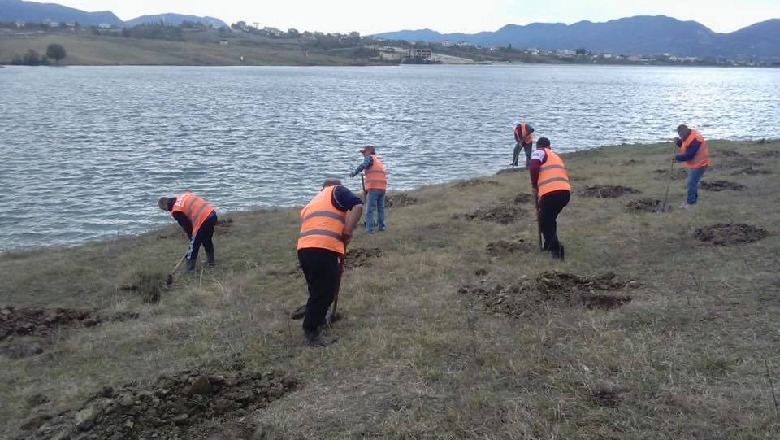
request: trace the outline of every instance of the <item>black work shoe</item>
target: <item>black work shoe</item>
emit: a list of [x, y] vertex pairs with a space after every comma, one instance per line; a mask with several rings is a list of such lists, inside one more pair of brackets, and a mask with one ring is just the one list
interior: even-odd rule
[[214, 267], [215, 265], [215, 256], [213, 252], [211, 253], [206, 252], [207, 260], [206, 267]]
[[304, 318], [306, 310], [306, 306], [305, 304], [299, 307], [290, 314], [290, 319], [295, 320], [299, 320]]
[[307, 335], [307, 342], [309, 346], [316, 347], [321, 347], [328, 346], [336, 342], [339, 338], [331, 336], [325, 336], [319, 333], [311, 335]]
[[195, 272], [196, 260], [192, 259], [186, 259], [185, 263], [185, 267], [184, 271], [187, 272]]

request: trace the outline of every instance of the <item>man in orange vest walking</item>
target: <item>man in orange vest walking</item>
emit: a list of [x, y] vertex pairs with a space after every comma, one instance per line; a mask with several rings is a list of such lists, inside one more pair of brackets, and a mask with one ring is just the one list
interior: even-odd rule
[[533, 139], [534, 128], [525, 122], [521, 122], [516, 125], [514, 129], [514, 137], [516, 141], [516, 145], [513, 151], [513, 157], [511, 165], [514, 166], [518, 166], [519, 153], [521, 148], [524, 150], [526, 158], [525, 165], [527, 169], [530, 165]]
[[[379, 231], [385, 231], [384, 201], [387, 188], [387, 174], [384, 166], [380, 159], [377, 157], [375, 147], [371, 146], [367, 146], [360, 150], [364, 157], [364, 161], [349, 175], [353, 177], [362, 171], [364, 174], [364, 189], [366, 193], [366, 210], [365, 225], [367, 233], [373, 233], [376, 227]], [[374, 212], [376, 212], [376, 223], [374, 220]]]
[[309, 295], [304, 314], [303, 329], [310, 346], [325, 346], [335, 342], [336, 338], [323, 336], [321, 332], [326, 320], [326, 316], [340, 283], [342, 262], [345, 256], [346, 246], [351, 239], [353, 231], [360, 219], [363, 210], [362, 201], [337, 179], [327, 179], [323, 184], [322, 190], [302, 209], [300, 214], [302, 222], [297, 247], [297, 255], [307, 283]]
[[213, 207], [202, 198], [197, 196], [191, 192], [185, 192], [173, 198], [161, 197], [158, 201], [158, 205], [162, 210], [170, 212], [172, 217], [177, 220], [189, 239], [189, 247], [185, 257], [186, 261], [185, 270], [191, 272], [195, 270], [199, 249], [202, 244], [206, 252], [208, 266], [212, 266], [216, 263], [212, 239], [217, 219], [217, 214]]
[[530, 175], [533, 191], [537, 201], [539, 227], [544, 237], [544, 243], [543, 250], [551, 252], [553, 258], [563, 260], [565, 256], [563, 244], [559, 240], [557, 234], [557, 217], [562, 210], [570, 201], [571, 188], [568, 175], [563, 160], [551, 150], [550, 141], [545, 137], [540, 137], [531, 158], [530, 169]]
[[706, 142], [699, 132], [688, 128], [686, 124], [680, 124], [677, 129], [679, 137], [675, 138], [675, 142], [680, 149], [680, 154], [676, 155], [675, 160], [679, 162], [684, 162], [684, 166], [688, 169], [687, 174], [687, 194], [686, 201], [679, 207], [685, 209], [689, 208], [697, 203], [698, 197], [698, 185], [703, 175], [709, 164], [709, 154]]

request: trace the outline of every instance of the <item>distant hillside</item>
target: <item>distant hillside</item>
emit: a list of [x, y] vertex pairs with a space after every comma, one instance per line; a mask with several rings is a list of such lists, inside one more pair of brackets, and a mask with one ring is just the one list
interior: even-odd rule
[[107, 11], [99, 12], [88, 12], [52, 3], [41, 3], [17, 0], [0, 0], [0, 21], [7, 22], [20, 20], [32, 23], [41, 23], [48, 20], [59, 22], [77, 21], [81, 26], [94, 26], [102, 24], [109, 24], [115, 27], [131, 27], [141, 24], [164, 22], [173, 25], [178, 25], [185, 21], [209, 24], [218, 27], [228, 26], [223, 21], [212, 17], [200, 17], [192, 15], [184, 15], [172, 13], [153, 15], [146, 15], [124, 22], [111, 12]]
[[780, 59], [780, 18], [755, 24], [729, 34], [719, 34], [694, 21], [682, 21], [664, 16], [635, 16], [601, 23], [582, 21], [571, 25], [536, 23], [525, 25], [507, 25], [496, 31], [471, 34], [456, 33], [442, 34], [429, 29], [400, 31], [372, 35], [376, 37], [393, 40], [440, 42], [446, 41], [457, 42], [463, 41], [486, 46], [511, 46], [548, 50], [584, 48], [593, 52], [623, 54], [656, 54], [669, 53], [681, 56], [721, 57], [734, 57], [741, 56]]
[[216, 18], [210, 17], [202, 17], [191, 15], [184, 15], [172, 13], [164, 13], [166, 14], [150, 15], [144, 15], [124, 22], [125, 27], [132, 27], [141, 24], [158, 23], [163, 22], [172, 25], [179, 25], [184, 22], [200, 23], [217, 27], [229, 27], [226, 23]]
[[91, 26], [95, 26], [101, 24], [109, 24], [113, 26], [122, 26], [123, 21], [110, 11], [91, 12], [87, 12], [53, 3], [43, 3], [29, 2], [18, 0], [0, 0], [0, 21], [11, 21], [22, 20], [28, 22], [40, 23], [49, 20], [57, 22], [62, 22], [75, 21], [82, 25]]

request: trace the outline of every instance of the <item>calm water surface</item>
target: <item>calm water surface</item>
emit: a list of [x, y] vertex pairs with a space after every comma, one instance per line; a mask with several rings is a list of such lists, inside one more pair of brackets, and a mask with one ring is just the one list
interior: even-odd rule
[[[525, 65], [521, 66], [412, 66], [357, 68], [343, 67], [130, 67], [0, 68], [0, 249], [69, 244], [144, 231], [171, 220], [156, 208], [156, 198], [190, 189], [206, 197], [222, 212], [265, 206], [288, 206], [306, 203], [326, 175], [345, 175], [361, 161], [357, 148], [373, 143], [390, 171], [391, 189], [409, 189], [419, 185], [490, 174], [505, 166], [511, 159], [513, 124], [525, 118], [560, 151], [607, 145], [670, 140], [678, 123], [696, 124], [708, 139], [780, 138], [780, 69], [740, 69]], [[344, 181], [353, 190], [359, 190], [359, 179]]]

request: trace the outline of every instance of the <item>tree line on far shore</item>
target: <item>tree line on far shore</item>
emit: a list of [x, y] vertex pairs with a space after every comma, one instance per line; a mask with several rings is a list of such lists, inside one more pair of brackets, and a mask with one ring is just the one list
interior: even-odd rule
[[25, 65], [29, 66], [50, 65], [52, 59], [58, 65], [61, 60], [67, 57], [67, 53], [64, 47], [60, 44], [52, 43], [47, 48], [46, 53], [42, 55], [30, 48], [25, 55], [15, 54], [10, 64], [13, 65]]

